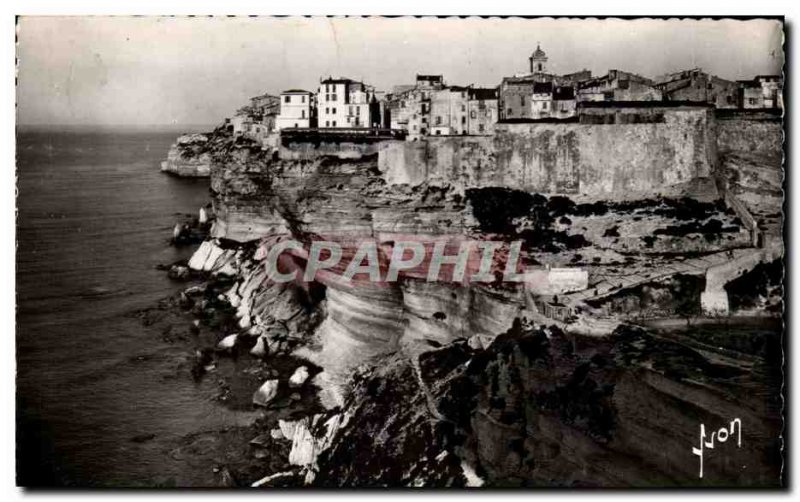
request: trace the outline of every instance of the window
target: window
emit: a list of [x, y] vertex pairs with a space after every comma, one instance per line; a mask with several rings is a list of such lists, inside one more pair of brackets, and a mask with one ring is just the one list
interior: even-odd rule
[[336, 108], [334, 107], [330, 110], [332, 110], [331, 112], [332, 114], [336, 114], [337, 112], [336, 113]]
[[306, 117], [306, 112], [307, 111], [303, 110], [301, 112], [301, 118], [305, 119]]
[[336, 121], [334, 121], [336, 120], [332, 121], [332, 127], [336, 127]]
[[513, 115], [512, 109], [510, 108], [508, 108], [507, 111], [507, 116], [509, 116]]
[[484, 132], [484, 124], [480, 123], [482, 124], [478, 124], [478, 131], [482, 133]]
[[475, 110], [471, 110], [470, 113], [470, 117], [471, 119], [475, 119], [477, 114]]
[[332, 94], [332, 99], [333, 101], [337, 101], [337, 96], [336, 94]]
[[543, 100], [542, 105], [543, 110], [548, 110], [548, 102]]
[[462, 126], [464, 124], [466, 124], [466, 116], [462, 116], [461, 119]]
[[491, 109], [487, 109], [485, 114], [487, 115], [485, 116], [491, 118], [492, 114], [492, 110]]
[[351, 106], [349, 106], [349, 115], [354, 115], [354, 108], [351, 104]]
[[294, 127], [294, 128], [298, 128], [299, 127], [297, 122], [296, 124], [295, 122]]
[[330, 113], [330, 110], [327, 106], [325, 109], [325, 113], [328, 114]]
[[525, 98], [524, 96], [520, 96], [520, 106], [524, 107], [525, 105]]
[[289, 97], [288, 95], [284, 97], [284, 102], [286, 103], [290, 103], [290, 95]]
[[442, 123], [442, 117], [440, 116], [436, 116], [436, 125], [441, 125]]
[[305, 103], [306, 101], [306, 96], [304, 95], [302, 96], [301, 97], [301, 103]]
[[466, 105], [462, 104], [461, 107], [461, 111], [464, 112], [466, 111]]

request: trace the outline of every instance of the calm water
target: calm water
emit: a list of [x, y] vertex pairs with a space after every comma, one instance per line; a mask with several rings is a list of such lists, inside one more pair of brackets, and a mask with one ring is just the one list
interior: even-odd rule
[[[189, 349], [181, 344], [168, 344], [131, 313], [151, 305], [180, 287], [153, 266], [186, 257], [190, 250], [176, 250], [167, 243], [178, 213], [194, 212], [208, 201], [208, 180], [181, 180], [161, 174], [158, 168], [177, 132], [117, 132], [20, 132], [17, 142], [18, 155], [17, 350], [18, 481], [25, 485], [110, 485], [201, 484], [210, 478], [212, 459], [194, 459], [174, 452], [181, 439], [191, 433], [218, 429], [246, 419], [213, 403], [214, 385], [196, 385], [177, 371], [187, 359]], [[131, 441], [132, 437], [154, 434], [156, 438], [140, 443]]]

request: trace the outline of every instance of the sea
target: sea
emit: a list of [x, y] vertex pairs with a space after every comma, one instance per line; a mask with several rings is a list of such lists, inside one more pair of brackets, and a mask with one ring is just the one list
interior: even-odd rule
[[155, 267], [189, 257], [193, 248], [175, 248], [169, 243], [174, 223], [209, 202], [209, 179], [181, 179], [161, 173], [158, 166], [179, 134], [210, 129], [201, 127], [103, 128], [47, 128], [18, 129], [17, 152], [16, 356], [17, 360], [17, 483], [26, 486], [132, 487], [141, 486], [207, 486], [218, 468], [213, 451], [184, 451], [185, 439], [196, 433], [234, 427], [251, 419], [247, 413], [231, 411], [214, 400], [217, 387], [211, 382], [195, 383], [184, 371], [192, 349], [165, 339], [144, 324], [137, 313], [182, 288]]

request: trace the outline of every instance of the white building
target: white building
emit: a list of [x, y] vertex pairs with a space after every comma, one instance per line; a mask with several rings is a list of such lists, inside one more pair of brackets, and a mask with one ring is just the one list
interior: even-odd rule
[[375, 93], [374, 88], [363, 83], [345, 78], [329, 78], [321, 81], [317, 94], [318, 112], [318, 128], [359, 128], [380, 127], [380, 115], [372, 112], [376, 105], [374, 101]]
[[314, 94], [308, 91], [300, 90], [288, 90], [281, 93], [280, 98], [280, 112], [275, 121], [275, 129], [278, 131], [289, 128], [309, 128], [316, 127], [315, 99]]
[[531, 118], [536, 119], [548, 118], [551, 116], [552, 108], [552, 100], [553, 86], [552, 82], [535, 82], [533, 85], [531, 99]]

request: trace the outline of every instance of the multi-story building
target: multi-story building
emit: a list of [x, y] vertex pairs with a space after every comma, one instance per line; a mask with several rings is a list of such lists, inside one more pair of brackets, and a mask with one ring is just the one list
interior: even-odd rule
[[498, 107], [501, 120], [516, 120], [533, 119], [531, 102], [533, 93], [533, 87], [535, 83], [539, 83], [536, 79], [526, 76], [524, 77], [507, 77], [502, 80], [499, 89], [499, 94]]
[[329, 78], [321, 81], [317, 94], [318, 120], [319, 128], [368, 128], [381, 127], [383, 122], [381, 112], [381, 105], [376, 98], [376, 94], [374, 88], [361, 82], [345, 78]]
[[738, 82], [739, 86], [739, 91], [738, 102], [739, 108], [746, 109], [757, 109], [764, 108], [764, 97], [762, 88], [760, 84], [754, 80], [743, 80]]
[[303, 90], [293, 89], [285, 91], [280, 94], [280, 113], [275, 120], [275, 129], [279, 131], [283, 129], [292, 128], [312, 128], [317, 127], [315, 97], [313, 93]]
[[576, 114], [576, 107], [577, 103], [574, 86], [556, 86], [553, 90], [551, 109], [551, 118], [564, 119], [574, 117]]
[[431, 101], [433, 93], [445, 87], [442, 75], [421, 75], [417, 74], [415, 85], [403, 85], [395, 86], [393, 93], [386, 98], [386, 105], [387, 113], [390, 117], [390, 128], [406, 131], [408, 140], [416, 140], [429, 134], [431, 129]]
[[494, 130], [494, 125], [498, 120], [498, 92], [496, 88], [468, 88], [468, 134], [473, 135], [486, 135], [493, 134]]
[[609, 70], [605, 76], [597, 77], [577, 83], [577, 101], [662, 101], [662, 92], [656, 88], [654, 82], [646, 77], [619, 70]]
[[277, 116], [280, 112], [280, 97], [266, 93], [261, 95], [250, 98], [250, 109], [255, 116]]
[[536, 119], [547, 118], [551, 116], [552, 106], [552, 102], [553, 86], [552, 82], [537, 82], [533, 84], [531, 99], [531, 118]]
[[460, 135], [468, 133], [468, 123], [467, 125], [468, 112], [467, 108], [468, 102], [468, 88], [459, 86], [453, 86], [433, 91], [431, 92], [430, 131], [430, 135]]
[[559, 117], [565, 118], [574, 115], [574, 107], [570, 99], [563, 98], [568, 91], [559, 91], [559, 97], [558, 101], [559, 111], [554, 113], [553, 108], [555, 104], [554, 95], [556, 88], [572, 88], [574, 97], [574, 89], [582, 82], [591, 80], [591, 71], [585, 69], [580, 71], [564, 75], [549, 74], [547, 66], [548, 58], [537, 43], [537, 48], [529, 59], [529, 73], [503, 78], [498, 90], [498, 120], [506, 121], [540, 119], [544, 118]]
[[755, 81], [761, 86], [763, 103], [763, 108], [778, 108], [783, 109], [783, 80], [781, 76], [777, 75], [763, 75], [755, 77]]
[[737, 108], [738, 84], [706, 73], [697, 68], [665, 75], [659, 78], [655, 85], [662, 93], [664, 99], [670, 101], [676, 101], [699, 102], [712, 104], [717, 108]]

